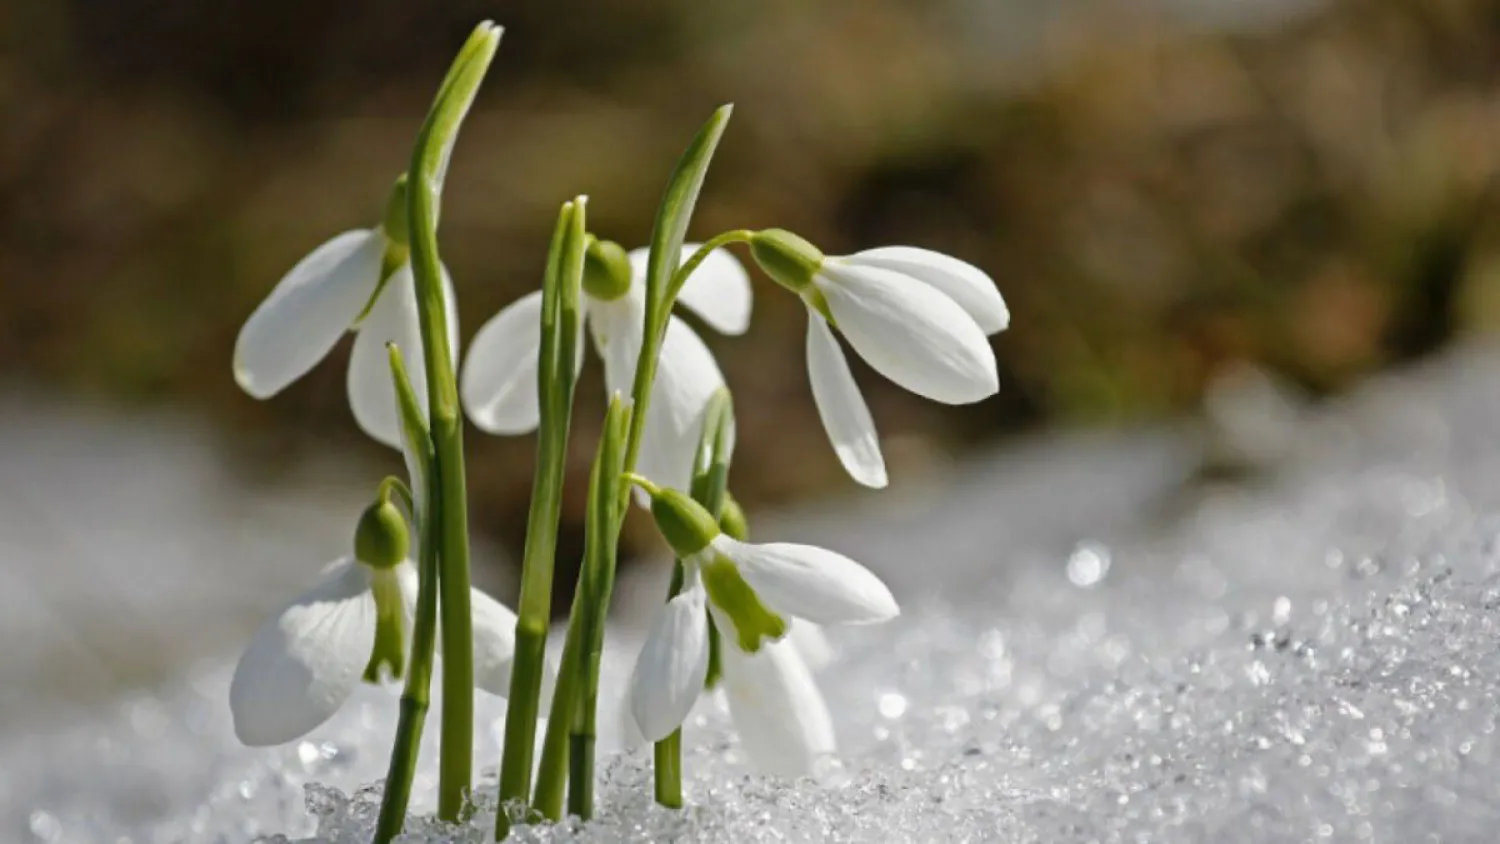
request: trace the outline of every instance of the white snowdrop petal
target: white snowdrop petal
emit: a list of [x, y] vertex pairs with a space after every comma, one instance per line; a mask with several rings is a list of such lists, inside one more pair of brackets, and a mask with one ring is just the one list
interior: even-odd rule
[[683, 321], [674, 316], [668, 320], [637, 463], [637, 471], [661, 485], [684, 490], [690, 487], [694, 458], [701, 435], [707, 404], [714, 392], [724, 384], [724, 379], [711, 353], [698, 335]]
[[786, 638], [795, 648], [803, 660], [814, 673], [820, 671], [831, 663], [834, 657], [834, 649], [820, 626], [807, 620], [798, 619], [791, 622]]
[[515, 652], [515, 628], [517, 617], [514, 612], [482, 591], [474, 588], [471, 592], [471, 613], [473, 628], [473, 668], [476, 687], [495, 695], [508, 697]]
[[604, 301], [590, 299], [588, 306], [588, 326], [596, 350], [604, 365], [606, 392], [620, 391], [623, 395], [630, 395], [644, 329], [645, 306], [643, 288], [636, 282], [626, 295], [614, 300]]
[[[406, 638], [405, 649], [409, 655], [411, 637], [413, 632], [419, 591], [420, 579], [416, 565], [412, 560], [408, 559], [403, 561], [394, 569], [402, 602], [405, 625], [404, 632]], [[412, 536], [412, 547], [416, 548], [417, 538]]]
[[[386, 344], [394, 341], [401, 350], [411, 384], [421, 408], [425, 411], [428, 404], [426, 369], [423, 353], [414, 282], [410, 266], [406, 265], [393, 274], [359, 328], [351, 354], [347, 383], [348, 399], [357, 423], [372, 438], [394, 448], [400, 448], [400, 430]], [[443, 276], [450, 353], [456, 362], [458, 328], [455, 299], [450, 280], [444, 268]]]
[[251, 315], [238, 334], [233, 365], [236, 381], [250, 395], [263, 399], [276, 394], [316, 365], [351, 327], [377, 288], [385, 240], [376, 230], [356, 230], [340, 234], [317, 248], [292, 268]]
[[884, 621], [899, 614], [899, 609], [890, 591], [880, 579], [862, 565], [836, 552], [814, 546], [788, 543], [757, 544], [741, 542], [721, 534], [712, 541], [712, 547], [737, 565], [741, 575], [768, 608], [776, 612], [822, 624], [851, 624]]
[[[678, 302], [696, 313], [711, 327], [723, 335], [742, 335], [748, 328], [752, 309], [752, 291], [748, 273], [730, 251], [721, 247], [709, 253], [685, 283], [679, 294]], [[643, 247], [628, 252], [634, 282], [644, 286], [650, 249]], [[690, 258], [702, 244], [685, 243], [680, 254], [679, 266]]]
[[332, 716], [358, 683], [371, 656], [375, 635], [376, 608], [366, 571], [350, 558], [331, 565], [313, 588], [282, 608], [256, 631], [236, 667], [228, 691], [236, 736], [247, 746], [268, 746], [292, 741], [310, 732]]
[[982, 329], [955, 301], [930, 286], [914, 284], [904, 275], [876, 267], [851, 265], [830, 258], [814, 282], [826, 300], [838, 328], [862, 357], [881, 374], [911, 392], [945, 404], [965, 404], [979, 401], [999, 391], [995, 356]]
[[537, 371], [541, 338], [540, 334], [541, 290], [520, 298], [506, 307], [481, 327], [470, 345], [461, 376], [461, 396], [469, 418], [480, 429], [494, 434], [515, 435], [534, 430], [539, 422]]
[[[752, 294], [749, 274], [728, 249], [720, 248], [711, 251], [687, 279], [679, 294], [678, 302], [700, 316], [710, 326], [720, 333], [728, 335], [741, 335], [748, 329], [752, 310]], [[684, 262], [697, 250], [700, 244], [685, 244], [681, 255]]]
[[1008, 329], [1010, 313], [994, 281], [978, 267], [954, 257], [935, 251], [910, 246], [890, 246], [861, 251], [844, 259], [850, 264], [880, 267], [906, 275], [930, 285], [951, 298], [968, 313], [986, 334], [992, 335]]
[[887, 486], [887, 474], [874, 422], [841, 348], [822, 317], [810, 311], [806, 348], [809, 377], [819, 415], [841, 463], [853, 479], [866, 487], [881, 488]]
[[723, 672], [721, 683], [742, 748], [754, 766], [765, 773], [789, 778], [810, 775], [820, 758], [832, 755], [836, 750], [836, 742], [829, 711], [809, 668], [788, 640], [765, 643], [756, 654], [748, 654], [731, 647], [721, 649]]
[[709, 654], [708, 627], [705, 612], [705, 594], [700, 583], [694, 583], [667, 603], [638, 656], [629, 687], [631, 713], [645, 739], [653, 743], [667, 737], [683, 723], [701, 693], [706, 678]]

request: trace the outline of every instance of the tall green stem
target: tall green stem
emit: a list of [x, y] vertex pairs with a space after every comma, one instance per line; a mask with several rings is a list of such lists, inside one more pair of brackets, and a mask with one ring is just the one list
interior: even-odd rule
[[411, 255], [428, 389], [428, 413], [433, 447], [436, 496], [429, 505], [434, 511], [439, 533], [441, 624], [445, 647], [438, 816], [447, 821], [457, 821], [469, 788], [472, 762], [473, 700], [472, 630], [466, 488], [458, 394], [448, 334], [444, 282], [437, 241], [438, 209], [443, 183], [457, 133], [498, 46], [501, 31], [489, 21], [478, 25], [456, 58], [419, 133], [409, 170], [408, 209]]
[[399, 719], [374, 839], [375, 844], [387, 844], [403, 829], [428, 706], [435, 645], [439, 590], [437, 527], [433, 509], [417, 502], [433, 501], [439, 493], [436, 476], [431, 472], [432, 460], [430, 435], [407, 377], [400, 353], [392, 344], [389, 352], [411, 482], [419, 487], [414, 497], [398, 482], [391, 485], [401, 491], [418, 536], [419, 586], [406, 679], [401, 699]]
[[581, 197], [563, 205], [554, 232], [544, 278], [538, 377], [539, 425], [538, 452], [524, 553], [516, 635], [516, 652], [512, 674], [500, 776], [501, 810], [497, 817], [497, 840], [508, 833], [510, 817], [506, 804], [525, 800], [530, 792], [536, 727], [545, 663], [546, 638], [550, 620], [557, 532], [561, 512], [568, 437], [581, 341], [581, 287], [586, 236], [585, 200]]
[[564, 784], [568, 785], [569, 811], [587, 820], [591, 813], [595, 713], [597, 706], [597, 672], [602, 649], [605, 617], [612, 593], [615, 556], [612, 530], [627, 428], [631, 412], [628, 401], [617, 394], [611, 398], [591, 474], [586, 521], [585, 557], [580, 572], [564, 648], [563, 663], [549, 718], [533, 804], [544, 817], [555, 820], [561, 818]]
[[[657, 363], [670, 309], [686, 273], [678, 273], [683, 240], [710, 162], [733, 108], [727, 105], [717, 109], [694, 138], [672, 172], [655, 221], [647, 270], [644, 328], [631, 396], [631, 411], [624, 436], [620, 473], [633, 471], [639, 452]], [[595, 707], [586, 703], [581, 706], [577, 697], [587, 689], [597, 690], [598, 659], [586, 657], [594, 632], [585, 629], [584, 616], [597, 616], [601, 636], [603, 611], [596, 596], [576, 596], [543, 751], [534, 804], [546, 817], [560, 817], [563, 785], [569, 779], [562, 760], [567, 756], [576, 780], [587, 777], [587, 784], [574, 784], [574, 810], [585, 816], [591, 812], [592, 780], [592, 744], [584, 744], [579, 756], [568, 752], [571, 732], [586, 739], [594, 734]], [[600, 551], [589, 558], [601, 566], [600, 580], [612, 583], [616, 549], [629, 503], [628, 484], [615, 484], [619, 487], [607, 515], [590, 507], [598, 528], [589, 532]], [[702, 250], [681, 268], [696, 267], [708, 253]], [[736, 232], [730, 239], [744, 239], [749, 234]]]
[[[716, 520], [721, 517], [725, 502], [729, 468], [734, 440], [734, 419], [730, 394], [725, 388], [712, 395], [707, 411], [694, 465], [691, 494], [694, 499], [708, 510]], [[679, 808], [683, 805], [681, 751], [681, 728], [653, 746], [654, 792], [657, 803], [670, 808]], [[669, 601], [680, 592], [684, 579], [683, 562], [676, 560], [667, 597]]]
[[569, 811], [587, 821], [592, 815], [594, 759], [599, 672], [603, 646], [605, 622], [611, 600], [616, 566], [617, 546], [612, 533], [615, 503], [622, 480], [625, 439], [632, 412], [628, 401], [617, 394], [611, 399], [595, 464], [596, 476], [592, 481], [586, 525], [587, 534], [585, 563], [579, 578], [579, 588], [583, 595], [579, 617], [580, 651], [576, 656], [579, 685], [573, 712], [553, 710], [553, 718], [561, 717], [570, 722]]
[[[583, 646], [581, 625], [570, 623], [567, 631], [548, 722], [544, 737], [532, 804], [540, 816], [557, 821], [562, 815], [565, 789], [568, 781], [570, 757], [569, 751], [572, 723], [570, 702], [576, 699], [581, 679], [578, 667]], [[569, 615], [570, 619], [578, 618], [582, 610], [583, 591], [579, 588], [575, 593]]]

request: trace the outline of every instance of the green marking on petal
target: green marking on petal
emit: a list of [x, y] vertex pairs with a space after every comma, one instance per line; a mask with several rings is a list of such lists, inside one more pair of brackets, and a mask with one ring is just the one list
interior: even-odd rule
[[810, 285], [801, 295], [804, 302], [807, 306], [822, 316], [831, 327], [837, 329], [838, 325], [834, 318], [825, 296], [816, 286]]
[[391, 570], [373, 572], [371, 587], [376, 606], [376, 634], [371, 656], [363, 675], [364, 682], [378, 684], [390, 679], [397, 679], [403, 675], [405, 667], [405, 614], [398, 579]]
[[[702, 580], [710, 600], [734, 626], [734, 633], [739, 649], [748, 653], [758, 652], [764, 639], [777, 640], [786, 634], [789, 625], [783, 618], [766, 608], [753, 589], [743, 578], [734, 564], [721, 556], [701, 567]], [[719, 630], [724, 635], [729, 631]]]

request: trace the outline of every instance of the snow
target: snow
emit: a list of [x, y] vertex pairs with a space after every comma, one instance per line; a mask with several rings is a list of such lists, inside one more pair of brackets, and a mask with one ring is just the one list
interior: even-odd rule
[[[1284, 415], [1297, 432], [1279, 449], [1229, 448], [1268, 461], [1233, 483], [1204, 481], [1203, 457], [1227, 453], [1186, 429], [1055, 437], [966, 462], [947, 478], [823, 509], [753, 520], [757, 537], [824, 543], [864, 561], [892, 583], [905, 614], [887, 625], [829, 631], [839, 656], [819, 677], [838, 726], [842, 754], [816, 781], [782, 782], [749, 772], [718, 701], [700, 703], [685, 738], [690, 809], [673, 813], [651, 805], [646, 754], [626, 751], [603, 762], [596, 821], [517, 829], [521, 840], [550, 841], [1465, 841], [1490, 840], [1500, 819], [1500, 743], [1495, 732], [1500, 666], [1500, 358], [1493, 349], [1467, 349], [1418, 370], [1382, 379], [1328, 409]], [[221, 660], [193, 669], [175, 689], [118, 702], [108, 714], [0, 741], [0, 838], [54, 842], [235, 842], [282, 834], [271, 841], [367, 842], [395, 714], [393, 693], [370, 688], [307, 742], [258, 752], [234, 746], [224, 701], [227, 667]], [[493, 781], [500, 700], [483, 698], [478, 813], [458, 830], [429, 820], [433, 768], [426, 766], [406, 842], [488, 841], [494, 818]], [[622, 584], [623, 609], [607, 662], [606, 688], [619, 688], [661, 583], [649, 576]]]

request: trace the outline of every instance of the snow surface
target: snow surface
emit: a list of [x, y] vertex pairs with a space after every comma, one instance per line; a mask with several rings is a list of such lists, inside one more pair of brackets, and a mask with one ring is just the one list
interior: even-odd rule
[[[890, 625], [829, 631], [841, 655], [819, 678], [837, 720], [842, 758], [817, 781], [781, 782], [748, 772], [720, 705], [700, 705], [686, 734], [689, 809], [672, 813], [652, 806], [644, 754], [624, 753], [603, 764], [596, 821], [517, 830], [522, 840], [1167, 842], [1174, 841], [1492, 841], [1500, 821], [1500, 740], [1495, 733], [1500, 664], [1500, 355], [1471, 349], [1420, 370], [1385, 379], [1329, 409], [1292, 416], [1296, 432], [1269, 469], [1228, 484], [1202, 481], [1203, 440], [1183, 431], [1062, 437], [968, 462], [939, 485], [912, 484], [835, 509], [755, 520], [758, 537], [826, 543], [861, 559], [891, 581], [906, 612]], [[209, 664], [173, 691], [121, 701], [107, 717], [0, 743], [0, 838], [65, 842], [368, 841], [394, 718], [394, 696], [371, 688], [309, 740], [269, 752], [235, 747], [224, 702], [227, 667]], [[428, 820], [432, 768], [427, 766], [406, 842], [487, 841], [493, 822], [494, 735], [501, 702], [484, 699], [478, 813], [461, 829]], [[605, 681], [617, 688], [660, 582], [622, 583], [625, 606]]]

